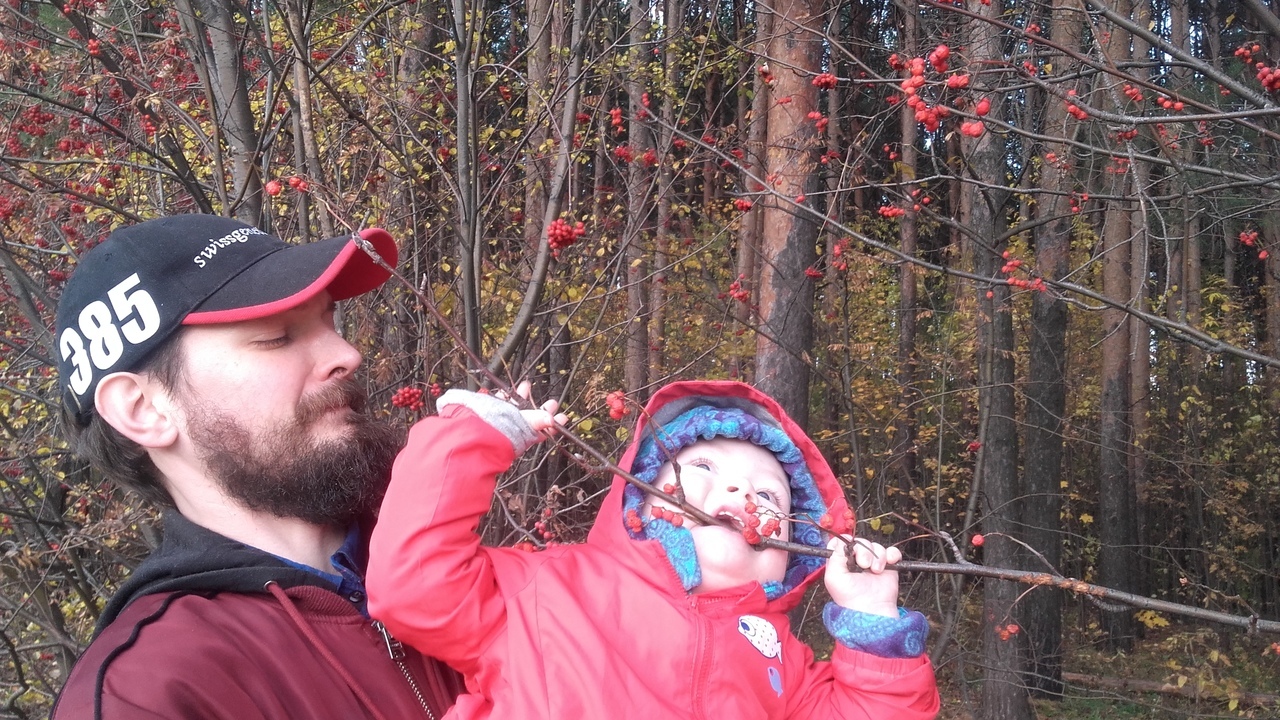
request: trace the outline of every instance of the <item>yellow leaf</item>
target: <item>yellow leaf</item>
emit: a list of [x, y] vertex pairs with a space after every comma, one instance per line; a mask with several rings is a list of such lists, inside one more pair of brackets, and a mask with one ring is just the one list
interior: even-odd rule
[[1080, 516], [1080, 521], [1084, 524], [1093, 524], [1094, 520], [1093, 516], [1087, 513], [1082, 513]]
[[1053, 67], [1052, 63], [1045, 63], [1044, 66], [1044, 71], [1047, 73], [1052, 73], [1053, 71]]
[[586, 418], [578, 424], [578, 429], [583, 432], [586, 433], [590, 432], [594, 426], [594, 420], [590, 418]]
[[1177, 678], [1177, 686], [1180, 688], [1185, 686], [1189, 679], [1184, 675], [1179, 675]]
[[881, 527], [881, 531], [886, 534], [890, 534], [894, 532], [895, 527], [893, 523], [889, 522], [884, 522]]
[[1238, 699], [1232, 698], [1229, 702], [1229, 711], [1235, 711], [1238, 706]]
[[1149, 629], [1169, 626], [1169, 622], [1157, 612], [1149, 610], [1145, 610], [1139, 612], [1135, 615], [1136, 619]]
[[1224, 27], [1229, 27], [1237, 16], [1233, 13], [1228, 15], [1224, 23]]
[[873, 530], [878, 531], [881, 526], [881, 522], [880, 518], [872, 518], [868, 523], [869, 527]]

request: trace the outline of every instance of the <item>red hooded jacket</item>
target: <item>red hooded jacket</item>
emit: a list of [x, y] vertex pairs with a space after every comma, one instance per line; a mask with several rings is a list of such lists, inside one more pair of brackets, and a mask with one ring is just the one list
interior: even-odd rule
[[[615, 476], [586, 544], [552, 547], [537, 553], [482, 547], [475, 529], [490, 505], [497, 476], [515, 460], [511, 440], [466, 407], [451, 406], [415, 425], [397, 463], [372, 541], [368, 579], [370, 610], [401, 640], [430, 651], [465, 675], [469, 694], [461, 696], [448, 717], [521, 719], [672, 718], [823, 718], [916, 720], [935, 717], [939, 705], [934, 675], [927, 658], [885, 659], [837, 645], [831, 662], [815, 662], [811, 649], [792, 634], [786, 612], [796, 606], [817, 573], [771, 602], [758, 582], [715, 593], [687, 594], [660, 542], [630, 538], [622, 518], [624, 480]], [[846, 507], [838, 482], [817, 448], [772, 399], [739, 382], [678, 382], [656, 393], [643, 417], [652, 417], [665, 404], [699, 396], [739, 398], [766, 409], [799, 447], [834, 517], [841, 518]], [[634, 443], [618, 464], [629, 468], [639, 443]], [[643, 420], [634, 437], [642, 438]]]

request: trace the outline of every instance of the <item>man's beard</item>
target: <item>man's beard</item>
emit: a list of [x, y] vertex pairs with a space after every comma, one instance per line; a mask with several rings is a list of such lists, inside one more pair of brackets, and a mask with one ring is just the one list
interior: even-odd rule
[[[302, 398], [293, 420], [256, 435], [232, 417], [206, 404], [187, 402], [189, 428], [201, 459], [226, 494], [250, 509], [283, 518], [295, 518], [319, 525], [348, 527], [355, 519], [374, 512], [386, 491], [392, 464], [403, 442], [401, 431], [365, 415], [367, 399], [362, 387], [348, 378]], [[356, 413], [348, 417], [349, 428], [344, 436], [325, 440], [313, 440], [311, 426], [334, 409], [349, 407]]]

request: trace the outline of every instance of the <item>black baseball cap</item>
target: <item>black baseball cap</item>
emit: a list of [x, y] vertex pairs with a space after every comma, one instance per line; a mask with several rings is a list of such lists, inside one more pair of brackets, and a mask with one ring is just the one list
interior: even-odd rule
[[[190, 214], [161, 218], [118, 229], [81, 257], [61, 296], [56, 317], [56, 354], [62, 399], [82, 423], [93, 409], [97, 382], [110, 373], [134, 370], [181, 325], [229, 323], [266, 317], [294, 308], [326, 290], [335, 301], [357, 296], [380, 286], [391, 274], [360, 249], [351, 234], [307, 244], [291, 244], [248, 224], [221, 216]], [[398, 255], [394, 239], [383, 229], [367, 229], [359, 231], [388, 266], [395, 267]]]

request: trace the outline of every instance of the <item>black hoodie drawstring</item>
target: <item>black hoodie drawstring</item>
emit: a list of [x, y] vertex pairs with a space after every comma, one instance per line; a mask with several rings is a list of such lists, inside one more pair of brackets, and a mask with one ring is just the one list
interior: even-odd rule
[[376, 720], [388, 720], [385, 716], [380, 712], [370, 697], [332, 653], [321, 641], [309, 624], [281, 586], [274, 581], [268, 581], [265, 587], [278, 601], [299, 630], [320, 654], [343, 679], [356, 696], [369, 710]]

